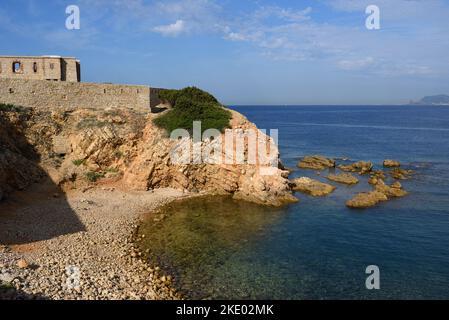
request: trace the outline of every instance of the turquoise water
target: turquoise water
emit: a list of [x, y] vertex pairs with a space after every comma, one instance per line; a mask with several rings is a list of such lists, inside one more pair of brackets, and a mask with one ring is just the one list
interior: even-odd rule
[[[153, 244], [147, 243], [163, 265], [171, 270], [181, 291], [194, 298], [307, 299], [392, 299], [449, 299], [449, 107], [397, 106], [289, 106], [249, 107], [233, 107], [264, 129], [279, 129], [279, 144], [283, 162], [286, 166], [294, 167], [301, 156], [315, 154], [354, 160], [372, 160], [379, 168], [385, 158], [397, 159], [416, 172], [413, 179], [402, 183], [410, 195], [366, 210], [349, 210], [344, 204], [355, 192], [369, 190], [365, 180], [353, 188], [336, 184], [337, 190], [327, 198], [314, 198], [298, 193], [301, 202], [276, 211], [226, 199], [211, 199], [182, 204], [178, 207], [169, 209], [167, 218], [150, 231]], [[365, 289], [366, 267], [373, 264], [380, 267], [381, 290]], [[297, 169], [291, 177], [306, 175], [321, 179], [312, 171]]]

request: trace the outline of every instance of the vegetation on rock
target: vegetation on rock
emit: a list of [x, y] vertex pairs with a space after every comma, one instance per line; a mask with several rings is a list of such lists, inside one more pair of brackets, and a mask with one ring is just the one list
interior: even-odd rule
[[159, 127], [164, 128], [167, 132], [171, 132], [176, 129], [185, 129], [192, 132], [194, 121], [201, 121], [201, 126], [202, 132], [208, 129], [216, 129], [222, 131], [230, 126], [231, 113], [222, 106], [215, 97], [208, 93], [195, 87], [188, 87], [181, 90], [166, 90], [160, 93], [160, 99], [165, 103], [169, 103], [173, 108], [166, 112], [153, 121]]

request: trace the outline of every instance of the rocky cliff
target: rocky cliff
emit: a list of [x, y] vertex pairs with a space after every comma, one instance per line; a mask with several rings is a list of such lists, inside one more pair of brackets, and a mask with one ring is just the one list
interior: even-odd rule
[[[237, 198], [259, 203], [277, 206], [297, 200], [292, 194], [286, 178], [287, 172], [275, 168], [271, 175], [262, 175], [259, 165], [192, 164], [180, 165], [173, 164], [170, 159], [170, 151], [177, 142], [168, 138], [165, 131], [154, 126], [152, 120], [159, 115], [141, 113], [127, 109], [96, 110], [80, 109], [73, 111], [41, 111], [30, 109], [2, 108], [0, 112], [0, 194], [26, 188], [29, 184], [34, 183], [47, 176], [64, 189], [113, 186], [125, 190], [148, 190], [163, 187], [169, 187], [191, 191], [202, 191], [219, 194], [230, 194]], [[232, 111], [232, 128], [248, 129], [257, 127], [240, 114]]]

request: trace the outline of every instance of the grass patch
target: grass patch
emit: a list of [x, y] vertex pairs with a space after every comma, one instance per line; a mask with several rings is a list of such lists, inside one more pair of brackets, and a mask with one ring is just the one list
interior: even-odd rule
[[100, 172], [98, 172], [90, 171], [86, 173], [86, 179], [90, 182], [95, 182], [102, 178], [104, 178], [105, 174], [106, 173]]
[[119, 171], [119, 169], [112, 167], [108, 168], [105, 170], [105, 172], [110, 173], [118, 173]]
[[85, 164], [85, 159], [75, 159], [77, 160], [73, 160], [72, 163], [76, 166], [80, 166]]
[[26, 108], [19, 106], [17, 106], [12, 104], [8, 104], [0, 103], [0, 111], [5, 112], [22, 112], [26, 111]]
[[185, 129], [191, 132], [193, 128], [193, 121], [201, 121], [201, 127], [203, 132], [208, 129], [216, 129], [222, 131], [229, 126], [229, 122], [231, 118], [231, 113], [222, 106], [215, 97], [208, 93], [195, 87], [190, 87], [180, 90], [167, 90], [160, 92], [161, 101], [167, 101], [174, 107], [154, 120], [155, 125], [164, 129], [169, 133], [176, 129]]
[[79, 129], [90, 128], [99, 128], [103, 127], [107, 125], [107, 122], [97, 120], [95, 117], [90, 117], [82, 120], [77, 124], [77, 128]]
[[0, 282], [0, 290], [6, 290], [15, 289], [14, 285], [11, 283]]

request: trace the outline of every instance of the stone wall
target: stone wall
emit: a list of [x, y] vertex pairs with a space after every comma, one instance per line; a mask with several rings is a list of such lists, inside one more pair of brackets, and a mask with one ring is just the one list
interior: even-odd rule
[[0, 79], [0, 103], [6, 103], [35, 108], [42, 110], [65, 109], [88, 108], [101, 109], [123, 107], [145, 112], [149, 112], [150, 108], [159, 104], [158, 93], [161, 89], [146, 86], [106, 84], [86, 83], [55, 81], [29, 80], [5, 79]]

